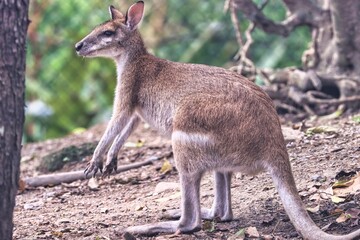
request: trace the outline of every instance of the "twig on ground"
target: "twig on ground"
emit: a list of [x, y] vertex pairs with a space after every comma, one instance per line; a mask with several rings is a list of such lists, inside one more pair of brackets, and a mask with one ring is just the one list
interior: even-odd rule
[[[63, 183], [67, 183], [79, 180], [86, 179], [84, 173], [81, 169], [80, 171], [67, 172], [63, 173], [50, 174], [46, 175], [42, 175], [34, 177], [26, 178], [24, 181], [26, 185], [26, 187], [33, 187], [53, 185], [57, 185]], [[153, 163], [153, 162], [164, 158], [170, 156], [170, 154], [166, 154], [168, 155], [157, 157], [151, 157], [144, 161], [121, 166], [117, 167], [116, 173], [124, 172], [133, 169]], [[95, 176], [101, 176], [101, 173], [99, 173]], [[87, 177], [90, 178], [90, 176]]]

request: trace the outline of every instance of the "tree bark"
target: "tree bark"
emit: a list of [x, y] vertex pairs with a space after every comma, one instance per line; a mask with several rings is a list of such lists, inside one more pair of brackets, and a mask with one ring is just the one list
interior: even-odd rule
[[28, 23], [28, 0], [8, 0], [4, 1], [0, 1], [0, 239], [4, 240], [8, 240], [12, 239], [13, 225], [13, 211], [15, 203], [15, 199], [18, 187], [20, 158], [21, 143], [24, 119], [24, 100], [25, 78], [25, 61], [26, 57], [25, 52], [26, 34]]

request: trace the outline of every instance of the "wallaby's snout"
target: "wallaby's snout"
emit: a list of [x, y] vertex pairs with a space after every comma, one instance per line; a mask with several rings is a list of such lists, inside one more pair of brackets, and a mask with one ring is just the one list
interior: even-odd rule
[[[88, 35], [75, 45], [75, 50], [79, 56], [88, 57], [105, 57], [115, 59], [117, 59], [121, 56], [133, 51], [134, 49], [139, 47], [138, 42], [142, 43], [141, 37], [136, 29], [143, 16], [144, 6], [144, 1], [139, 1], [131, 7], [125, 15], [112, 6], [109, 7], [109, 11], [111, 18], [111, 20], [104, 22], [91, 31]], [[141, 46], [142, 51], [143, 46]]]
[[83, 42], [79, 42], [75, 44], [75, 49], [77, 53], [80, 51], [83, 46]]

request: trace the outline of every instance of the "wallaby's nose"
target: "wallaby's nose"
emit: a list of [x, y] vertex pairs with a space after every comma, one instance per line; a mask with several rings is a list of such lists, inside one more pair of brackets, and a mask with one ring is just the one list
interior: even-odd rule
[[76, 51], [80, 51], [83, 46], [83, 42], [80, 42], [76, 44], [75, 47]]

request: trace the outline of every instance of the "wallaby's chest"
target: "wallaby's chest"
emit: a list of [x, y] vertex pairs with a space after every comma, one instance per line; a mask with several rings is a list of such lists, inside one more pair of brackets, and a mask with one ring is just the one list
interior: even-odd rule
[[173, 122], [172, 113], [173, 111], [170, 105], [171, 104], [166, 104], [158, 102], [147, 102], [145, 106], [141, 106], [141, 104], [136, 110], [137, 114], [146, 122], [153, 128], [157, 130], [166, 136], [171, 136], [172, 130], [172, 120]]

